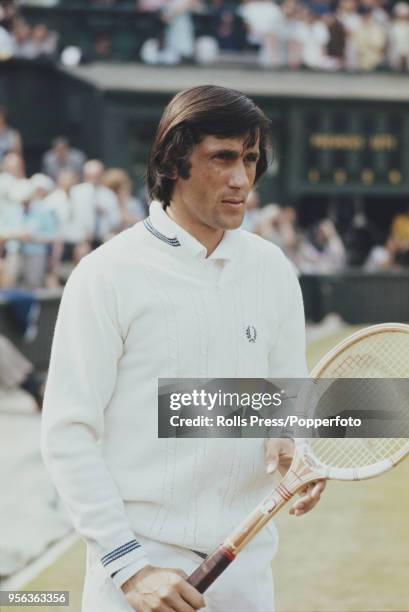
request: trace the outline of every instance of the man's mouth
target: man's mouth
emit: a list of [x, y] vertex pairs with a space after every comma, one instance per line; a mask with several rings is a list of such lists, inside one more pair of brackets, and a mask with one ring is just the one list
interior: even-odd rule
[[244, 200], [243, 199], [239, 200], [233, 199], [224, 199], [223, 198], [222, 203], [238, 207], [244, 204]]

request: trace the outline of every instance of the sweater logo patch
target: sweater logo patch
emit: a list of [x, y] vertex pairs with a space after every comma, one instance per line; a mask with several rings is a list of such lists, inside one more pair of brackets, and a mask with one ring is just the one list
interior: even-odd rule
[[255, 343], [256, 341], [257, 336], [257, 332], [256, 328], [252, 325], [248, 325], [245, 332], [247, 338], [250, 343]]

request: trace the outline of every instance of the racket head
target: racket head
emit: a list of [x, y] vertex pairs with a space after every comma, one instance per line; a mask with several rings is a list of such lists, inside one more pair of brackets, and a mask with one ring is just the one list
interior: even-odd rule
[[[353, 334], [339, 344], [322, 358], [311, 372], [311, 379], [324, 379], [350, 378], [369, 379], [377, 378], [388, 379], [409, 378], [409, 325], [398, 323], [388, 323], [368, 327]], [[342, 480], [359, 480], [374, 477], [388, 470], [404, 459], [409, 453], [409, 438], [315, 438], [296, 440], [297, 452], [302, 456], [305, 463], [320, 477]], [[409, 399], [405, 397], [405, 411], [409, 412]], [[362, 384], [362, 401], [365, 402], [365, 384]], [[313, 384], [309, 388], [313, 391]]]

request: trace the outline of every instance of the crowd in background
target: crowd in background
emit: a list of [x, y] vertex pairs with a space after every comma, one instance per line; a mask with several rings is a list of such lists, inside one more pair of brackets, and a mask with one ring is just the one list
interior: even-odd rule
[[[280, 0], [241, 0], [139, 0], [123, 2], [119, 0], [95, 0], [87, 5], [114, 6], [124, 5], [144, 13], [156, 13], [164, 25], [159, 35], [144, 42], [138, 59], [151, 64], [176, 64], [182, 61], [215, 62], [229, 54], [237, 54], [237, 60], [247, 52], [261, 66], [274, 68], [287, 67], [293, 69], [305, 68], [332, 71], [340, 70], [363, 71], [386, 69], [409, 72], [409, 3], [404, 1], [393, 3], [389, 0]], [[40, 57], [57, 58], [58, 33], [49, 31], [45, 24], [30, 25], [18, 12], [18, 4], [10, 0], [3, 0], [0, 10], [0, 58], [15, 57], [33, 58]], [[109, 60], [111, 51], [110, 31], [104, 31], [95, 41], [95, 55]], [[195, 14], [207, 15], [210, 21], [207, 34], [198, 37], [193, 18]], [[32, 0], [21, 4], [48, 6], [59, 4], [54, 0]]]
[[[6, 110], [0, 107], [0, 287], [22, 287], [28, 289], [47, 287], [59, 287], [82, 257], [123, 230], [128, 228], [148, 215], [148, 197], [142, 186], [137, 197], [130, 176], [121, 168], [106, 168], [101, 160], [87, 158], [83, 152], [71, 146], [66, 138], [60, 137], [54, 140], [50, 149], [42, 157], [42, 172], [26, 177], [21, 135], [8, 124]], [[259, 194], [254, 190], [249, 196], [243, 228], [257, 234], [281, 247], [293, 263], [299, 273], [337, 273], [349, 265], [363, 265], [367, 271], [395, 269], [409, 264], [409, 211], [393, 218], [390, 234], [384, 245], [378, 244], [371, 234], [368, 223], [362, 213], [355, 218], [348, 232], [340, 236], [331, 218], [320, 219], [310, 227], [302, 228], [298, 225], [296, 209], [287, 205], [281, 206], [271, 203], [261, 206]]]

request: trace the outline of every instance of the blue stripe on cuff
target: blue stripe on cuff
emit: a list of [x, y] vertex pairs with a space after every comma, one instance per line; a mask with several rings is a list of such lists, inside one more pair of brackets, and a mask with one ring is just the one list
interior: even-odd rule
[[103, 557], [102, 556], [101, 562], [104, 567], [108, 565], [119, 558], [140, 547], [140, 545], [135, 539], [129, 542], [114, 550]]

